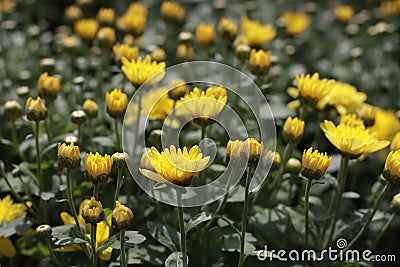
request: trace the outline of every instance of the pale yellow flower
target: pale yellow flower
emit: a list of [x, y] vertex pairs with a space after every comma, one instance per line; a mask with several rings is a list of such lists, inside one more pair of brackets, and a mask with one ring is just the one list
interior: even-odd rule
[[248, 40], [250, 46], [255, 47], [260, 47], [274, 39], [277, 33], [272, 24], [268, 24], [264, 25], [262, 24], [257, 20], [252, 20], [250, 19], [246, 16], [242, 16], [241, 19], [241, 28], [243, 33], [246, 37]]

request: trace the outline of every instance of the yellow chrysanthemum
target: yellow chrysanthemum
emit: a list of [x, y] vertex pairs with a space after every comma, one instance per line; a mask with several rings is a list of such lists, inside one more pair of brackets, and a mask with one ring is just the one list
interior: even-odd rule
[[41, 74], [38, 80], [37, 86], [39, 95], [44, 98], [47, 99], [55, 99], [61, 87], [61, 77], [55, 76], [49, 76], [47, 72]]
[[246, 16], [242, 16], [241, 19], [241, 28], [243, 33], [246, 37], [248, 41], [250, 46], [255, 47], [260, 47], [274, 39], [277, 33], [272, 24], [269, 24], [263, 25], [257, 20], [252, 20], [250, 19]]
[[388, 155], [386, 160], [384, 169], [383, 174], [384, 178], [385, 178], [389, 181], [396, 184], [400, 183], [400, 151], [391, 151]]
[[185, 11], [184, 7], [179, 4], [175, 2], [169, 1], [163, 1], [161, 5], [160, 12], [162, 16], [162, 17], [166, 22], [173, 23], [179, 23], [183, 21], [185, 17]]
[[338, 20], [346, 23], [349, 22], [354, 15], [354, 8], [348, 5], [340, 5], [342, 6], [337, 6], [334, 10], [335, 15]]
[[243, 141], [239, 140], [231, 141], [230, 139], [227, 144], [226, 151], [227, 159], [241, 160], [241, 153], [243, 149]]
[[222, 16], [218, 24], [218, 31], [221, 36], [225, 39], [229, 41], [232, 41], [235, 37], [238, 31], [238, 24], [233, 22], [233, 21]]
[[340, 118], [340, 124], [344, 124], [353, 127], [360, 127], [358, 126], [364, 127], [364, 121], [361, 119], [357, 118], [357, 115], [355, 114], [345, 114], [347, 115], [342, 115]]
[[161, 62], [157, 63], [156, 61], [152, 61], [151, 56], [147, 55], [143, 61], [141, 57], [139, 57], [135, 60], [131, 60], [131, 61], [126, 58], [122, 58], [122, 70], [127, 77], [134, 85], [137, 89], [139, 87], [151, 77], [156, 74], [159, 73], [156, 77], [156, 79], [154, 82], [161, 80], [165, 74], [164, 70], [166, 65], [165, 62]]
[[40, 97], [35, 98], [37, 99], [33, 99], [31, 98], [27, 99], [25, 106], [25, 112], [26, 110], [28, 120], [33, 121], [40, 121], [45, 119], [48, 115], [48, 111], [46, 107], [42, 102]]
[[119, 28], [122, 28], [125, 32], [130, 33], [137, 37], [142, 35], [146, 26], [147, 22], [147, 18], [146, 15], [140, 13], [136, 13], [138, 14], [126, 12], [119, 20]]
[[188, 151], [187, 147], [177, 149], [172, 144], [169, 149], [167, 148], [160, 153], [156, 148], [152, 147], [151, 152], [145, 152], [151, 164], [155, 171], [149, 169], [139, 168], [140, 172], [147, 177], [161, 183], [165, 183], [167, 182], [183, 186], [188, 186], [191, 182], [193, 177], [205, 168], [210, 158], [209, 156], [203, 158], [202, 152], [200, 154], [198, 146], [194, 146]]
[[304, 132], [305, 122], [301, 120], [296, 117], [293, 119], [290, 115], [285, 122], [283, 127], [283, 131], [282, 136], [283, 134], [283, 139], [288, 143], [296, 143], [300, 140], [303, 135]]
[[132, 221], [134, 216], [132, 210], [129, 208], [123, 205], [118, 201], [116, 201], [116, 206], [112, 213], [112, 219], [113, 225], [114, 225], [119, 229], [123, 229], [127, 228]]
[[211, 46], [214, 42], [216, 37], [216, 33], [215, 28], [213, 24], [208, 24], [200, 23], [196, 28], [196, 33], [195, 31], [196, 38], [200, 46], [207, 47]]
[[96, 37], [98, 29], [99, 29], [99, 23], [94, 19], [81, 19], [77, 21], [76, 21], [74, 25], [74, 29], [75, 33], [79, 35], [82, 39], [88, 40], [92, 40]]
[[249, 63], [249, 70], [255, 75], [259, 76], [268, 74], [271, 64], [271, 51], [267, 51], [267, 52], [261, 49], [257, 51], [253, 49], [250, 54]]
[[264, 149], [263, 143], [258, 141], [254, 138], [247, 138], [243, 143], [243, 148], [240, 154], [244, 154], [245, 158], [248, 158], [248, 165], [252, 165], [257, 164], [260, 158], [263, 153]]
[[374, 125], [368, 128], [369, 130], [377, 135], [378, 139], [383, 140], [391, 140], [398, 131], [400, 131], [400, 122], [394, 111], [377, 108], [376, 111]]
[[86, 171], [86, 176], [94, 182], [101, 182], [108, 178], [108, 176], [111, 170], [113, 164], [112, 159], [110, 155], [106, 154], [103, 156], [101, 155], [97, 152], [94, 154], [91, 152], [86, 154], [84, 162], [85, 167]]
[[310, 24], [311, 20], [310, 16], [304, 13], [300, 12], [286, 12], [281, 15], [280, 19], [285, 25], [285, 30], [288, 34], [293, 35], [297, 35], [305, 31], [309, 24]]
[[304, 150], [302, 157], [302, 167], [304, 168], [302, 172], [302, 175], [310, 179], [319, 179], [326, 171], [330, 164], [332, 160], [332, 156], [330, 159], [327, 155], [325, 151], [325, 153], [319, 153], [318, 150], [312, 151], [312, 148], [307, 149], [309, 150]]
[[390, 142], [388, 141], [382, 141], [378, 139], [376, 135], [372, 133], [363, 126], [354, 127], [344, 124], [340, 124], [336, 127], [332, 121], [325, 120], [321, 125], [321, 128], [325, 134], [328, 140], [339, 150], [344, 154], [352, 158], [356, 158], [362, 155], [378, 151], [388, 146]]
[[61, 166], [70, 169], [74, 169], [79, 166], [80, 160], [80, 151], [78, 146], [75, 146], [73, 142], [70, 143], [72, 144], [66, 145], [64, 142], [63, 144], [59, 143], [58, 146], [58, 160]]
[[128, 98], [126, 94], [124, 93], [119, 89], [114, 89], [111, 93], [107, 92], [106, 91], [106, 95], [105, 99], [107, 107], [107, 111], [113, 118], [117, 118], [122, 116], [124, 115], [128, 105]]
[[131, 46], [126, 44], [114, 44], [112, 48], [115, 58], [119, 61], [124, 57], [128, 59], [128, 60], [132, 60], [136, 58], [139, 52], [139, 48], [135, 46]]
[[[26, 208], [24, 204], [18, 203], [14, 203], [14, 202], [10, 195], [6, 195], [3, 199], [0, 199], [0, 226], [3, 221], [11, 221], [18, 217], [26, 216]], [[16, 251], [14, 245], [8, 237], [4, 237], [0, 236], [0, 256], [10, 257], [14, 257], [16, 255]]]
[[396, 150], [400, 150], [400, 130], [393, 138], [391, 142], [391, 145], [390, 146], [391, 150], [395, 151]]

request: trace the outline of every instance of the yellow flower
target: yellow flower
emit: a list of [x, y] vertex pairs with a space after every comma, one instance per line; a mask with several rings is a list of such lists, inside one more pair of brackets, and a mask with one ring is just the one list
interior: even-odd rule
[[305, 30], [311, 22], [311, 18], [306, 14], [301, 12], [286, 12], [281, 15], [280, 19], [285, 25], [285, 30], [288, 34], [293, 35], [297, 35], [305, 31]]
[[400, 150], [400, 130], [393, 138], [391, 142], [390, 149], [394, 151], [396, 150]]
[[207, 88], [206, 93], [206, 95], [212, 95], [217, 99], [225, 97], [227, 97], [227, 93], [226, 88], [225, 88], [221, 86], [213, 86], [215, 87], [211, 87]]
[[182, 79], [176, 79], [172, 81], [171, 81], [169, 85], [170, 91], [169, 89], [168, 94], [169, 98], [170, 98], [176, 101], [177, 100], [178, 100], [182, 97], [187, 93], [187, 89], [186, 82]]
[[146, 15], [139, 13], [138, 14], [126, 12], [123, 16], [120, 21], [121, 25], [125, 32], [133, 34], [135, 36], [141, 36], [143, 33], [147, 23], [147, 20]]
[[128, 13], [139, 15], [142, 15], [147, 16], [148, 10], [146, 6], [139, 2], [135, 2], [130, 4], [127, 10], [127, 14]]
[[115, 41], [116, 37], [115, 36], [115, 31], [113, 28], [109, 27], [102, 27], [98, 30], [97, 37], [98, 42], [99, 40], [99, 45], [101, 48], [108, 49], [112, 46]]
[[194, 51], [193, 46], [191, 46], [184, 44], [179, 44], [177, 47], [176, 54], [178, 58], [184, 61], [188, 61], [194, 58]]
[[97, 18], [102, 25], [106, 25], [109, 26], [113, 25], [115, 20], [116, 16], [115, 10], [111, 8], [106, 8], [102, 7], [104, 8], [100, 8], [97, 14]]
[[55, 99], [61, 87], [61, 78], [57, 76], [49, 76], [47, 72], [41, 74], [38, 80], [37, 86], [38, 88], [38, 92], [40, 96], [46, 99]]
[[238, 24], [233, 22], [231, 19], [228, 19], [224, 17], [221, 17], [218, 24], [218, 31], [221, 36], [228, 41], [232, 41], [235, 37], [238, 31]]
[[265, 52], [265, 51], [261, 49], [257, 51], [254, 49], [252, 49], [250, 54], [249, 63], [249, 70], [255, 75], [260, 76], [268, 74], [270, 68], [271, 62], [271, 51]]
[[400, 182], [400, 151], [391, 151], [388, 155], [386, 160], [384, 169], [383, 174], [382, 172], [384, 178], [388, 180], [390, 182], [395, 184], [399, 184]]
[[340, 5], [342, 6], [337, 6], [334, 10], [335, 15], [338, 20], [345, 23], [349, 22], [354, 15], [354, 8], [348, 5]]
[[94, 19], [81, 19], [76, 21], [74, 25], [74, 29], [75, 33], [79, 35], [83, 39], [91, 41], [91, 40], [95, 39], [99, 26], [98, 22]]
[[326, 152], [324, 153], [319, 153], [318, 150], [312, 151], [312, 148], [307, 149], [309, 150], [304, 150], [302, 158], [302, 167], [304, 168], [302, 172], [302, 175], [310, 179], [319, 179], [326, 171], [330, 164], [332, 160], [332, 156], [331, 158], [328, 157]]
[[64, 142], [63, 144], [58, 143], [58, 160], [61, 166], [66, 168], [69, 169], [74, 169], [79, 166], [80, 160], [80, 151], [78, 146], [75, 146], [73, 142], [72, 142], [68, 145], [67, 146]]
[[269, 166], [270, 163], [271, 165], [270, 167], [272, 172], [279, 169], [281, 165], [282, 161], [280, 153], [276, 151], [271, 151], [270, 149], [266, 154], [263, 161], [265, 165], [266, 164], [269, 164], [265, 166]]
[[[26, 208], [24, 204], [18, 203], [14, 203], [10, 195], [6, 195], [3, 199], [0, 199], [0, 226], [3, 221], [11, 221], [18, 217], [26, 216]], [[11, 257], [9, 258], [16, 256], [16, 251], [14, 245], [8, 237], [0, 236], [0, 256]]]
[[252, 165], [257, 164], [260, 158], [263, 153], [264, 149], [263, 143], [253, 138], [247, 138], [243, 143], [243, 148], [241, 152], [242, 157], [245, 156], [245, 158], [248, 158], [248, 165]]
[[239, 161], [241, 158], [241, 153], [243, 149], [243, 141], [237, 140], [233, 141], [229, 140], [227, 144], [226, 151], [227, 158], [228, 160], [232, 159], [236, 161]]
[[209, 88], [206, 92], [202, 91], [202, 93], [196, 86], [191, 92], [182, 97], [180, 101], [176, 105], [176, 115], [189, 118], [193, 118], [195, 123], [199, 125], [206, 125], [212, 123], [214, 119], [218, 116], [224, 107], [226, 103], [227, 99], [227, 95], [221, 95], [219, 89]]
[[182, 151], [180, 148], [176, 149], [172, 144], [169, 149], [165, 148], [160, 154], [155, 147], [151, 147], [151, 152], [144, 152], [148, 154], [148, 159], [155, 171], [155, 172], [151, 170], [142, 168], [139, 169], [142, 174], [151, 179], [161, 183], [165, 183], [167, 182], [182, 186], [186, 186], [190, 185], [192, 178], [205, 168], [210, 158], [209, 156], [203, 158], [202, 152], [200, 154], [198, 146], [194, 146], [188, 151], [187, 147], [184, 147]]
[[33, 121], [38, 121], [43, 120], [48, 117], [48, 113], [47, 109], [42, 102], [39, 96], [38, 98], [37, 96], [36, 100], [35, 100], [31, 98], [27, 99], [25, 106], [25, 112], [26, 110], [28, 120]]
[[396, 1], [390, 0], [386, 1], [383, 1], [380, 6], [380, 9], [383, 14], [390, 16], [395, 16], [400, 14], [400, 1], [398, 0]]
[[14, 8], [16, 3], [15, 0], [4, 0], [0, 1], [0, 12], [3, 13], [10, 13]]
[[342, 124], [347, 125], [351, 127], [360, 127], [358, 126], [364, 127], [364, 122], [362, 119], [358, 119], [356, 114], [349, 114], [345, 115], [342, 115], [340, 118], [340, 124]]
[[62, 39], [62, 43], [63, 49], [69, 53], [73, 53], [77, 52], [77, 51], [79, 47], [79, 39], [75, 36], [63, 36]]
[[368, 128], [369, 130], [377, 135], [378, 139], [383, 140], [391, 140], [398, 131], [400, 131], [400, 122], [394, 111], [377, 108], [375, 118], [374, 125]]
[[296, 75], [297, 88], [288, 88], [288, 94], [294, 98], [300, 99], [300, 102], [308, 108], [314, 109], [316, 108], [320, 109], [324, 108], [325, 101], [324, 99], [330, 91], [335, 80], [322, 79], [322, 81], [319, 77], [319, 73], [315, 73], [311, 76], [310, 74], [305, 75], [303, 74], [300, 76]]
[[319, 103], [321, 107], [329, 106], [333, 106], [337, 110], [339, 114], [353, 113], [360, 109], [364, 103], [367, 98], [367, 94], [357, 91], [356, 87], [353, 86], [347, 83], [333, 82], [330, 89], [325, 97]]
[[114, 44], [112, 48], [114, 55], [116, 59], [119, 63], [120, 64], [123, 57], [127, 58], [128, 60], [132, 60], [136, 58], [137, 57], [139, 52], [139, 48], [136, 46], [132, 46], [125, 44]]
[[388, 146], [390, 142], [388, 141], [381, 141], [372, 133], [363, 126], [359, 126], [355, 127], [344, 124], [340, 124], [336, 127], [332, 121], [325, 120], [321, 125], [321, 128], [325, 134], [328, 140], [339, 150], [345, 155], [353, 159], [358, 157], [362, 155], [372, 153], [382, 149]]
[[83, 104], [83, 107], [82, 107], [84, 111], [90, 119], [91, 118], [95, 118], [97, 116], [98, 112], [98, 105], [94, 101], [90, 99], [86, 99]]
[[[83, 207], [87, 205], [89, 201], [87, 198], [80, 203], [78, 217], [78, 223], [81, 225], [85, 226], [85, 230], [87, 234], [88, 233], [90, 232], [90, 224], [86, 223], [82, 216], [82, 213]], [[64, 224], [75, 224], [75, 221], [73, 217], [67, 212], [61, 212], [60, 214], [61, 220], [62, 220]]]
[[263, 25], [257, 20], [251, 20], [246, 16], [242, 16], [241, 19], [241, 28], [243, 33], [246, 37], [248, 40], [250, 46], [255, 47], [260, 47], [274, 39], [276, 35], [276, 31], [272, 25], [273, 24], [269, 24]]
[[162, 62], [166, 60], [166, 53], [164, 49], [160, 48], [158, 48], [158, 47], [154, 49], [151, 54], [151, 58], [157, 62]]
[[87, 153], [84, 162], [85, 167], [86, 171], [86, 174], [90, 180], [91, 180], [95, 183], [105, 181], [108, 177], [110, 173], [112, 166], [112, 160], [110, 155], [106, 154], [102, 157], [97, 151], [94, 155], [91, 151], [90, 153]]
[[104, 219], [104, 212], [103, 207], [100, 201], [96, 201], [94, 197], [91, 197], [91, 198], [82, 209], [82, 216], [85, 221], [85, 223], [90, 223], [88, 224], [94, 225], [100, 222]]
[[116, 206], [112, 213], [112, 223], [119, 229], [124, 229], [128, 227], [132, 221], [134, 216], [132, 210], [129, 208], [123, 205], [118, 201], [116, 201]]
[[64, 13], [65, 18], [69, 21], [75, 21], [83, 17], [83, 13], [79, 6], [75, 5], [72, 5], [65, 8]]
[[295, 144], [296, 143], [300, 140], [303, 135], [304, 132], [305, 122], [301, 120], [296, 117], [293, 120], [291, 116], [289, 116], [285, 122], [283, 128], [283, 138], [287, 143], [291, 143]]
[[166, 22], [173, 23], [180, 23], [184, 20], [185, 16], [185, 9], [179, 4], [175, 2], [169, 1], [163, 1], [161, 5], [160, 12], [162, 16], [162, 17]]
[[163, 78], [165, 74], [164, 70], [166, 64], [163, 62], [157, 63], [156, 61], [152, 61], [150, 55], [147, 55], [143, 61], [141, 57], [139, 57], [135, 60], [131, 60], [131, 61], [126, 58], [122, 58], [122, 70], [127, 77], [133, 84], [137, 88], [138, 88], [151, 77], [156, 74], [159, 73], [152, 81], [157, 82]]
[[206, 48], [210, 46], [214, 43], [216, 36], [216, 32], [213, 24], [208, 24], [200, 23], [196, 28], [196, 33], [195, 31], [196, 38], [201, 47], [206, 47]]
[[128, 105], [128, 98], [126, 94], [124, 93], [119, 89], [114, 89], [111, 93], [106, 91], [106, 95], [105, 99], [107, 107], [107, 111], [113, 118], [117, 118], [122, 116], [124, 115]]
[[377, 111], [375, 107], [366, 103], [363, 103], [359, 109], [357, 113], [364, 121], [365, 126], [370, 127], [368, 126], [372, 126], [375, 122], [375, 119]]

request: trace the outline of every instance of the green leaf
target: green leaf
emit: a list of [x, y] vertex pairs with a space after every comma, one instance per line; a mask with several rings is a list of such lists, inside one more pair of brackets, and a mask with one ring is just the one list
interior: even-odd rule
[[125, 237], [127, 237], [126, 243], [137, 244], [139, 244], [145, 241], [146, 239], [146, 237], [138, 233], [140, 232], [137, 231], [126, 231], [125, 233]]
[[47, 201], [54, 197], [55, 195], [54, 193], [50, 192], [41, 192], [40, 195], [41, 199], [45, 201]]
[[[172, 252], [168, 257], [165, 262], [165, 266], [168, 267], [179, 267], [183, 266], [183, 262], [184, 258], [183, 258], [184, 256], [182, 252]], [[189, 260], [187, 256], [188, 255], [185, 255], [186, 259], [186, 263], [188, 264]]]
[[180, 235], [177, 230], [168, 225], [165, 225], [153, 222], [148, 222], [147, 225], [149, 232], [152, 236], [153, 238], [173, 252], [178, 251], [177, 246], [178, 243], [179, 245]]
[[27, 219], [26, 217], [22, 216], [20, 216], [11, 221], [3, 221], [0, 228], [0, 236], [3, 237], [8, 237], [13, 235], [18, 232], [18, 233], [23, 234], [27, 232], [31, 227], [32, 226], [32, 222]]
[[66, 225], [57, 226], [52, 228], [52, 236], [57, 239], [62, 239], [70, 237], [72, 230], [72, 229], [77, 226], [70, 224]]
[[[233, 252], [239, 252], [240, 250], [240, 240], [239, 236], [235, 233], [224, 234], [224, 243], [222, 247], [223, 252], [224, 251]], [[246, 254], [256, 250], [255, 246], [251, 244], [251, 242], [255, 242], [256, 238], [250, 233], [246, 232], [245, 247], [244, 251]]]
[[221, 217], [220, 215], [213, 213], [207, 212], [203, 212], [201, 213], [196, 215], [189, 220], [185, 227], [185, 232], [188, 233], [202, 223], [213, 219]]
[[75, 237], [67, 237], [69, 238], [64, 238], [59, 240], [55, 242], [55, 245], [60, 246], [65, 246], [74, 244], [89, 243], [88, 241], [81, 238]]
[[50, 151], [59, 145], [57, 144], [59, 143], [54, 143], [52, 144], [51, 144], [44, 148], [41, 152], [41, 154], [40, 152], [42, 158], [44, 158], [42, 157], [50, 152], [48, 151]]
[[344, 192], [342, 195], [343, 198], [355, 199], [359, 199], [360, 198], [360, 194], [356, 192], [351, 191], [349, 192]]

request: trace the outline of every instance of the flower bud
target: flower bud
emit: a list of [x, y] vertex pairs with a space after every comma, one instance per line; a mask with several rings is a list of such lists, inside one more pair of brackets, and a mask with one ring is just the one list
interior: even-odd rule
[[65, 8], [64, 15], [67, 20], [72, 22], [77, 20], [81, 18], [82, 18], [83, 14], [82, 10], [76, 5], [72, 5]]
[[196, 29], [196, 38], [200, 46], [207, 48], [213, 45], [216, 37], [216, 34], [215, 29], [213, 24], [204, 24], [202, 23], [198, 25]]
[[107, 26], [112, 26], [114, 23], [116, 16], [115, 10], [111, 8], [100, 8], [97, 14], [97, 19], [99, 20], [100, 24]]
[[94, 101], [90, 99], [86, 99], [83, 104], [83, 110], [89, 118], [95, 118], [97, 116], [98, 112], [98, 105]]
[[162, 16], [162, 19], [168, 23], [177, 24], [181, 23], [184, 20], [185, 16], [185, 9], [179, 4], [175, 2], [169, 1], [164, 1], [161, 5], [160, 12]]
[[125, 152], [117, 152], [113, 154], [112, 157], [113, 164], [116, 164], [117, 166], [121, 166], [125, 165], [129, 158], [128, 154]]
[[286, 143], [290, 143], [294, 144], [298, 143], [303, 135], [304, 131], [304, 127], [305, 123], [301, 120], [296, 117], [293, 119], [289, 116], [285, 122], [283, 128], [283, 138]]
[[17, 101], [13, 100], [8, 100], [10, 101], [6, 101], [4, 105], [4, 114], [12, 120], [14, 120], [18, 118], [21, 114], [22, 107]]
[[105, 181], [108, 177], [111, 171], [112, 166], [113, 162], [112, 161], [111, 156], [110, 156], [106, 154], [102, 157], [97, 151], [94, 155], [91, 151], [90, 153], [86, 154], [84, 162], [85, 167], [86, 171], [85, 170], [86, 177], [90, 179], [93, 183], [97, 183]]
[[176, 101], [178, 100], [186, 94], [187, 92], [186, 82], [182, 79], [176, 79], [172, 81], [169, 86], [172, 89], [168, 91], [168, 97]]
[[285, 168], [287, 172], [295, 175], [299, 174], [301, 170], [301, 163], [298, 159], [294, 158], [289, 158], [289, 159], [286, 164], [286, 168]]
[[248, 156], [248, 165], [256, 165], [258, 162], [260, 158], [263, 153], [264, 147], [262, 141], [261, 143], [256, 140], [257, 139], [251, 138], [247, 138], [243, 143], [243, 148], [241, 152], [241, 157], [243, 158], [247, 158]]
[[249, 65], [250, 72], [257, 76], [262, 76], [268, 74], [270, 68], [271, 62], [271, 51], [266, 52], [262, 50], [261, 49], [256, 52], [255, 48], [250, 52]]
[[151, 54], [151, 58], [157, 62], [162, 62], [166, 60], [166, 54], [164, 49], [159, 48], [155, 48], [152, 52]]
[[237, 164], [240, 160], [241, 162], [241, 153], [243, 149], [243, 142], [239, 140], [231, 141], [230, 139], [227, 144], [226, 150], [226, 154], [227, 160], [234, 160]]
[[384, 170], [382, 174], [385, 179], [393, 184], [400, 184], [400, 150], [396, 150], [398, 151], [391, 151], [388, 155], [385, 163]]
[[96, 201], [94, 197], [91, 197], [90, 201], [83, 207], [82, 212], [82, 216], [86, 223], [93, 225], [95, 225], [100, 222], [104, 219], [104, 212], [103, 207], [100, 201]]
[[394, 213], [399, 216], [400, 214], [400, 193], [399, 193], [397, 194], [393, 197], [393, 198], [391, 202], [391, 208]]
[[194, 58], [194, 51], [193, 46], [188, 46], [184, 44], [179, 44], [177, 47], [177, 49], [176, 54], [179, 59], [184, 61], [188, 61]]
[[78, 146], [75, 146], [73, 142], [72, 142], [68, 145], [65, 144], [67, 143], [60, 144], [59, 142], [58, 147], [58, 159], [59, 163], [61, 166], [66, 168], [72, 170], [78, 167], [80, 163], [80, 151]]
[[52, 229], [50, 225], [44, 224], [43, 225], [39, 225], [36, 229], [37, 230], [35, 230], [38, 235], [43, 238], [50, 238], [52, 234]]
[[264, 159], [263, 163], [267, 164], [272, 161], [271, 167], [270, 170], [273, 171], [277, 170], [280, 168], [281, 164], [281, 155], [276, 151], [268, 151], [265, 156]]
[[79, 125], [87, 121], [87, 117], [86, 113], [82, 110], [76, 110], [71, 113], [71, 121], [74, 123]]
[[221, 18], [218, 25], [218, 31], [221, 36], [227, 41], [232, 41], [235, 37], [237, 33], [238, 29], [238, 25], [231, 20], [224, 17], [221, 17]]
[[185, 31], [182, 31], [178, 36], [179, 44], [183, 44], [187, 46], [192, 46], [193, 44], [193, 34], [189, 32]]
[[38, 80], [37, 86], [38, 88], [38, 92], [40, 96], [46, 99], [55, 99], [61, 87], [61, 78], [56, 76], [49, 76], [47, 72], [41, 74]]
[[115, 41], [115, 31], [113, 28], [109, 27], [103, 27], [101, 28], [100, 28], [97, 34], [97, 38], [99, 42], [99, 46], [103, 49], [110, 49], [114, 43]]
[[116, 227], [118, 229], [124, 229], [128, 228], [130, 224], [133, 220], [134, 215], [131, 209], [123, 205], [118, 201], [116, 201], [116, 206], [112, 213], [112, 225]]
[[79, 39], [75, 36], [64, 36], [62, 39], [62, 46], [65, 51], [72, 54], [77, 52], [79, 48]]
[[332, 158], [329, 158], [326, 153], [318, 153], [318, 150], [312, 151], [312, 148], [307, 149], [309, 150], [304, 150], [302, 158], [302, 164], [303, 170], [301, 174], [306, 178], [318, 180], [322, 175], [324, 175], [332, 160]]
[[27, 114], [27, 119], [31, 121], [40, 121], [46, 119], [48, 115], [48, 113], [47, 109], [42, 102], [40, 98], [41, 97], [37, 97], [36, 100], [35, 100], [31, 98], [27, 99], [25, 107], [25, 110]]
[[241, 44], [237, 46], [236, 46], [235, 50], [235, 54], [238, 59], [242, 61], [244, 61], [248, 59], [250, 54], [250, 50], [251, 50], [250, 46], [246, 44]]
[[107, 92], [105, 98], [107, 107], [107, 111], [113, 118], [117, 118], [122, 116], [124, 115], [128, 105], [128, 100], [127, 95], [120, 90], [118, 89], [114, 89], [111, 93]]

